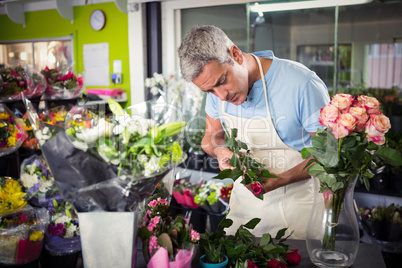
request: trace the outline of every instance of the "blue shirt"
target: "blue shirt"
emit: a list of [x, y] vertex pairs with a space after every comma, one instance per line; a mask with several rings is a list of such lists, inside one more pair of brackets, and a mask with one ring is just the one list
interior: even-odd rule
[[[267, 86], [267, 98], [272, 121], [275, 128], [278, 134], [284, 143], [295, 150], [300, 151], [305, 147], [311, 146], [311, 137], [309, 132], [316, 132], [318, 128], [322, 128], [318, 120], [321, 108], [329, 104], [330, 98], [325, 84], [315, 73], [300, 63], [275, 57], [272, 51], [260, 51], [252, 54], [262, 57], [269, 58], [273, 60], [268, 72], [264, 75]], [[267, 117], [266, 104], [262, 80], [261, 79], [255, 82], [247, 97], [247, 100], [239, 106], [226, 102], [225, 107], [225, 112], [234, 116], [245, 118]], [[224, 121], [222, 114], [222, 101], [216, 96], [208, 92], [205, 110], [208, 115], [213, 118], [219, 118], [223, 124]]]

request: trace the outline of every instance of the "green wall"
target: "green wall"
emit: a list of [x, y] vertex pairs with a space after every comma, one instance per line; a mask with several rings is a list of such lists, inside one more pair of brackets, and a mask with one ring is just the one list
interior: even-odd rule
[[[73, 25], [70, 20], [62, 18], [56, 9], [30, 12], [25, 13], [26, 26], [24, 27], [11, 21], [7, 15], [0, 15], [0, 41], [6, 41], [67, 36], [73, 33], [74, 39], [75, 70], [79, 73], [82, 73], [84, 68], [83, 63], [83, 44], [103, 43], [109, 42], [109, 61], [110, 75], [113, 71], [113, 60], [122, 60], [123, 83], [116, 85], [110, 82], [110, 87], [92, 87], [88, 86], [87, 88], [123, 88], [127, 93], [128, 102], [123, 105], [130, 105], [130, 84], [129, 61], [128, 32], [128, 15], [119, 11], [113, 1], [109, 3], [91, 4], [83, 6], [78, 6], [74, 7], [74, 20]], [[100, 31], [95, 31], [90, 27], [89, 20], [91, 13], [96, 9], [101, 9], [106, 15], [106, 26]]]

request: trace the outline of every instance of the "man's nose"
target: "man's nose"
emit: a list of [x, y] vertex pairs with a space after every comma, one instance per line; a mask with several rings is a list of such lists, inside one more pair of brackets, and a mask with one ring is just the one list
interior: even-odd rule
[[227, 96], [228, 98], [229, 92], [227, 90], [223, 89], [215, 89], [215, 91], [217, 95], [221, 101], [227, 101]]

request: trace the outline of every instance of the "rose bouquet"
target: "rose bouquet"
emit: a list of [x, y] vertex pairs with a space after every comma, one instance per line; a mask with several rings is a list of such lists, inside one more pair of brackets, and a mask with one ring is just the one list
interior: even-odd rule
[[227, 211], [228, 207], [228, 203], [230, 196], [231, 189], [233, 188], [233, 183], [214, 180], [208, 180], [201, 184], [194, 199], [194, 202], [199, 205], [203, 208], [208, 212], [218, 213], [221, 214]]
[[234, 153], [231, 159], [231, 165], [234, 169], [226, 169], [222, 171], [216, 176], [213, 178], [220, 179], [224, 179], [229, 178], [235, 181], [240, 177], [244, 178], [240, 182], [251, 189], [254, 196], [262, 200], [263, 200], [264, 191], [261, 184], [264, 178], [276, 178], [276, 176], [272, 174], [267, 170], [262, 168], [265, 166], [251, 157], [247, 144], [244, 143], [237, 139], [237, 131], [236, 127], [231, 130], [231, 134], [230, 135], [225, 127], [227, 137], [225, 146]]
[[33, 98], [41, 96], [44, 92], [46, 88], [46, 82], [43, 76], [35, 72], [31, 72], [26, 68], [19, 66], [11, 67], [0, 69], [0, 99], [7, 101], [20, 100], [21, 98], [20, 93], [24, 93], [26, 98]]
[[312, 147], [304, 148], [301, 153], [304, 159], [311, 158], [306, 166], [308, 173], [313, 176], [317, 176], [320, 182], [320, 192], [324, 194], [326, 204], [331, 210], [322, 242], [325, 249], [334, 251], [336, 228], [339, 216], [344, 207], [344, 200], [348, 186], [358, 176], [363, 184], [369, 189], [369, 179], [373, 176], [371, 170], [377, 168], [372, 166], [372, 160], [373, 156], [379, 157], [389, 164], [397, 166], [402, 164], [402, 158], [396, 150], [381, 146], [385, 141], [385, 134], [391, 127], [389, 119], [379, 111], [380, 104], [376, 98], [363, 95], [357, 97], [347, 94], [337, 94], [332, 97], [330, 104], [321, 109], [319, 121], [326, 129], [319, 129], [312, 139]]
[[52, 200], [62, 201], [63, 199], [55, 182], [53, 177], [50, 172], [48, 168], [45, 160], [42, 156], [36, 155], [32, 155], [32, 156], [24, 160], [21, 165], [21, 172], [20, 179], [22, 184], [25, 188], [27, 192], [35, 192], [29, 200], [30, 203], [38, 207], [47, 207], [54, 202]]
[[9, 265], [22, 264], [28, 263], [34, 261], [39, 258], [43, 245], [45, 225], [48, 219], [47, 211], [43, 208], [39, 209], [35, 209], [27, 205], [22, 209], [0, 218], [0, 263]]
[[22, 144], [26, 137], [26, 133], [23, 127], [23, 124], [20, 119], [16, 118], [12, 112], [5, 105], [0, 103], [0, 156], [6, 155], [11, 153], [17, 150]]
[[231, 267], [277, 267], [286, 268], [288, 264], [299, 264], [301, 257], [298, 253], [298, 249], [289, 249], [289, 246], [285, 243], [288, 237], [283, 237], [288, 228], [284, 228], [278, 231], [275, 237], [268, 233], [263, 234], [259, 242], [249, 230], [254, 229], [261, 219], [254, 218], [244, 225], [240, 225], [238, 229], [234, 235], [227, 236], [223, 228], [231, 227], [233, 221], [229, 219], [224, 219], [219, 224], [221, 228], [217, 231], [211, 233], [207, 231], [206, 234], [202, 234], [200, 238], [200, 248], [201, 254], [206, 254], [200, 257], [200, 261], [208, 263], [215, 263], [222, 262], [224, 256], [228, 257], [228, 266]]
[[46, 91], [46, 97], [49, 99], [69, 99], [79, 97], [83, 93], [84, 89], [83, 84], [83, 80], [82, 76], [76, 76], [73, 71], [71, 67], [65, 67], [50, 69], [47, 67], [41, 71], [48, 84]]
[[49, 224], [46, 229], [45, 243], [44, 247], [48, 254], [55, 256], [60, 256], [72, 254], [81, 251], [80, 232], [78, 220], [78, 217], [73, 208], [66, 202], [58, 203], [55, 199], [52, 205], [49, 206], [48, 209], [50, 213], [50, 220]]
[[148, 264], [148, 267], [166, 267], [170, 266], [179, 267], [191, 267], [192, 257], [195, 251], [195, 246], [198, 242], [200, 235], [190, 227], [188, 219], [184, 219], [182, 215], [177, 215], [175, 218], [169, 217], [170, 211], [169, 203], [164, 199], [158, 198], [149, 202], [140, 223], [138, 234], [142, 241], [144, 257]]

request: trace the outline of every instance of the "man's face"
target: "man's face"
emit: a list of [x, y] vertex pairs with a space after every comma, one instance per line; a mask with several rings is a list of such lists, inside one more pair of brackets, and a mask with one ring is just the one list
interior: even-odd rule
[[212, 61], [205, 65], [201, 74], [192, 81], [197, 86], [204, 92], [209, 92], [213, 94], [223, 101], [226, 101], [236, 105], [241, 105], [246, 99], [249, 91], [248, 86], [248, 73], [246, 68], [236, 62], [232, 65], [229, 63], [220, 64], [215, 61]]

